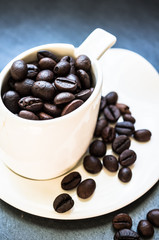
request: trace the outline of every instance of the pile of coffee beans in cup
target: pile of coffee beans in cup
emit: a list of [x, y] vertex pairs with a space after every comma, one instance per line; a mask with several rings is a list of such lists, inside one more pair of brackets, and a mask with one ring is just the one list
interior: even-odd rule
[[94, 89], [93, 81], [91, 71], [91, 60], [85, 55], [80, 55], [75, 59], [70, 56], [64, 56], [60, 58], [51, 52], [46, 50], [37, 51], [37, 60], [34, 62], [27, 63], [22, 60], [18, 60], [13, 63], [10, 70], [11, 77], [8, 80], [8, 90], [4, 92], [2, 98], [5, 105], [11, 112], [18, 115], [19, 117], [32, 120], [47, 120], [63, 116], [73, 111], [82, 105], [91, 95]]

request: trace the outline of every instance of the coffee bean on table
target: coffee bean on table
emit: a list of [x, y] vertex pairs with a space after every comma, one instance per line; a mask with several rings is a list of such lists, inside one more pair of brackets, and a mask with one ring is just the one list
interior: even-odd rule
[[63, 112], [62, 110], [61, 116], [63, 116], [75, 110], [79, 107], [84, 103], [83, 101], [79, 99], [76, 99], [74, 100], [64, 107]]
[[54, 77], [54, 74], [51, 70], [47, 69], [45, 70], [43, 70], [39, 72], [36, 78], [36, 81], [43, 81], [52, 82]]
[[43, 103], [41, 99], [39, 98], [38, 98], [31, 96], [26, 96], [28, 97], [24, 97], [20, 99], [18, 103], [21, 109], [28, 110], [33, 112], [37, 112], [38, 111], [43, 107]]
[[26, 78], [25, 80], [19, 82], [15, 82], [14, 86], [14, 90], [20, 94], [22, 96], [27, 96], [31, 95], [31, 89], [34, 83], [34, 80]]
[[153, 223], [153, 226], [158, 227], [159, 227], [159, 209], [154, 209], [150, 211], [147, 213], [147, 218], [149, 221], [149, 223], [150, 221], [152, 225]]
[[75, 94], [75, 97], [84, 101], [85, 101], [89, 98], [92, 93], [90, 89], [86, 89], [84, 90], [83, 90]]
[[56, 62], [60, 61], [59, 60], [57, 56], [51, 52], [46, 50], [41, 50], [37, 52], [37, 56], [38, 60], [40, 60], [45, 57], [51, 58], [52, 59]]
[[96, 185], [95, 181], [92, 179], [87, 179], [83, 181], [78, 185], [77, 189], [77, 193], [78, 197], [83, 198], [81, 199], [86, 199], [90, 197], [93, 193], [95, 191]]
[[70, 69], [70, 64], [66, 61], [61, 61], [59, 62], [55, 65], [54, 70], [53, 70], [56, 75], [59, 76], [65, 76], [69, 73]]
[[103, 157], [103, 164], [106, 169], [111, 172], [116, 172], [117, 171], [119, 167], [118, 162], [116, 157], [112, 155], [107, 155]]
[[116, 215], [113, 219], [112, 224], [113, 222], [113, 226], [116, 230], [127, 229], [131, 229], [132, 225], [132, 220], [130, 216], [128, 214], [124, 213], [120, 213]]
[[65, 176], [62, 181], [61, 184], [62, 189], [66, 190], [70, 190], [73, 189], [78, 186], [81, 181], [81, 176], [79, 172], [71, 172], [71, 173]]
[[61, 193], [63, 194], [58, 195], [55, 199], [53, 203], [53, 206], [56, 212], [61, 213], [63, 213], [69, 210], [74, 206], [74, 202], [70, 195], [65, 193]]
[[27, 64], [22, 60], [18, 60], [14, 62], [13, 63], [11, 67], [11, 75], [15, 81], [20, 81], [24, 79], [25, 77], [26, 79], [27, 73]]
[[104, 108], [104, 114], [106, 118], [109, 122], [115, 123], [118, 119], [120, 116], [120, 112], [118, 108], [114, 105], [108, 105], [108, 106]]
[[137, 157], [136, 153], [132, 150], [128, 149], [124, 150], [119, 156], [119, 162], [122, 166], [127, 167], [131, 165], [135, 162]]
[[118, 173], [118, 177], [122, 182], [126, 183], [130, 181], [132, 177], [132, 172], [130, 168], [126, 167], [122, 167], [119, 171]]
[[46, 103], [45, 102], [43, 107], [44, 111], [45, 112], [50, 115], [54, 117], [59, 117], [60, 116], [62, 111], [60, 107], [59, 107], [54, 104]]
[[126, 121], [122, 121], [124, 122], [118, 122], [115, 127], [115, 130], [118, 134], [123, 135], [131, 136], [132, 135], [134, 131], [134, 127], [133, 123]]
[[101, 96], [100, 106], [99, 111], [103, 111], [107, 104], [106, 99], [104, 96]]
[[125, 135], [121, 135], [117, 137], [114, 139], [114, 140], [112, 144], [112, 148], [115, 153], [120, 154], [124, 151], [124, 150], [129, 149], [131, 143], [129, 138]]
[[143, 237], [144, 237], [148, 238], [153, 236], [154, 234], [154, 229], [152, 225], [149, 221], [145, 220], [141, 220], [138, 224], [137, 229], [139, 234]]
[[123, 120], [126, 121], [132, 122], [134, 124], [136, 121], [134, 117], [130, 114], [124, 114], [123, 116]]
[[89, 149], [89, 153], [94, 156], [97, 157], [103, 157], [105, 155], [106, 151], [107, 150], [106, 145], [103, 141], [99, 140], [95, 140], [90, 144]]
[[105, 118], [101, 118], [100, 120], [99, 118], [96, 124], [96, 127], [94, 132], [94, 136], [96, 137], [100, 137], [102, 132], [103, 128], [107, 126], [108, 124], [107, 120]]
[[53, 72], [54, 67], [56, 64], [56, 63], [53, 59], [46, 57], [44, 58], [43, 58], [39, 61], [39, 65], [40, 69], [44, 70], [47, 69], [52, 70]]
[[19, 115], [19, 117], [31, 120], [39, 120], [38, 116], [33, 113], [33, 112], [26, 110], [21, 110], [18, 115]]
[[55, 89], [52, 84], [46, 81], [38, 81], [34, 82], [34, 83], [32, 87], [32, 94], [36, 97], [38, 97], [48, 101], [53, 99], [55, 93]]
[[64, 92], [68, 91], [69, 92], [75, 92], [75, 91], [77, 88], [77, 82], [74, 80], [64, 77], [59, 77], [55, 79], [54, 83], [57, 89], [62, 92], [64, 91]]
[[119, 112], [123, 115], [124, 114], [131, 114], [131, 113], [128, 106], [126, 104], [118, 103], [117, 102], [116, 107], [121, 111]]
[[112, 143], [115, 138], [115, 129], [113, 127], [107, 126], [103, 128], [102, 131], [101, 136], [104, 142], [107, 143]]
[[84, 159], [83, 164], [86, 171], [93, 174], [99, 173], [101, 171], [102, 167], [101, 161], [96, 157], [89, 155], [87, 155]]
[[48, 113], [43, 112], [39, 112], [41, 113], [38, 113], [39, 119], [42, 120], [46, 120], [53, 119], [53, 117], [52, 116], [47, 114]]
[[115, 105], [118, 99], [118, 94], [117, 93], [113, 91], [114, 92], [109, 92], [106, 96], [106, 98], [105, 96], [108, 105]]
[[141, 130], [137, 130], [134, 132], [134, 136], [135, 140], [142, 142], [145, 142], [150, 140], [151, 136], [152, 135], [150, 131], [146, 129], [139, 129]]
[[122, 229], [117, 232], [116, 233], [114, 237], [114, 240], [140, 240], [140, 236], [137, 234], [139, 233], [137, 233], [132, 230], [128, 229]]
[[37, 75], [39, 71], [39, 68], [34, 64], [27, 64], [27, 78], [31, 79], [29, 78], [33, 79], [36, 78]]
[[91, 62], [89, 58], [85, 55], [81, 55], [79, 56], [78, 56], [75, 62], [75, 65], [77, 69], [82, 69], [86, 71], [87, 72], [90, 70], [91, 66]]
[[69, 92], [62, 92], [58, 94], [57, 94], [54, 99], [54, 103], [55, 105], [59, 105], [63, 104], [68, 103], [75, 99], [75, 98], [74, 94], [73, 94]]
[[13, 113], [18, 113], [19, 111], [19, 107], [18, 102], [20, 98], [19, 94], [16, 92], [12, 90], [10, 90], [4, 93], [2, 99], [3, 97], [3, 101], [6, 107]]
[[90, 78], [88, 74], [87, 75], [87, 71], [86, 73], [83, 69], [79, 69], [78, 71], [77, 69], [77, 76], [78, 76], [80, 81], [83, 88], [84, 89], [89, 89], [91, 85]]

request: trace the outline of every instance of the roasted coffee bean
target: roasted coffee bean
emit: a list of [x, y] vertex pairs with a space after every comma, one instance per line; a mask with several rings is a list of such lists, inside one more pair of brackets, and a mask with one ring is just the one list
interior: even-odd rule
[[70, 74], [75, 74], [76, 73], [75, 64], [75, 59], [69, 56], [65, 56], [63, 57], [62, 57], [60, 61], [66, 61], [70, 63]]
[[135, 162], [137, 157], [136, 153], [132, 150], [128, 149], [124, 150], [119, 156], [119, 162], [122, 166], [127, 167], [131, 165]]
[[54, 99], [54, 104], [57, 105], [65, 104], [70, 102], [75, 99], [75, 97], [72, 93], [68, 92], [62, 92], [58, 94], [57, 94]]
[[159, 209], [154, 209], [150, 211], [147, 213], [147, 218], [149, 221], [149, 223], [150, 221], [152, 225], [153, 223], [153, 226], [158, 227], [159, 227]]
[[130, 216], [128, 214], [124, 213], [120, 213], [116, 215], [113, 219], [112, 224], [113, 222], [113, 226], [116, 230], [127, 229], [131, 229], [132, 225], [132, 220]]
[[38, 50], [37, 56], [38, 60], [42, 60], [40, 59], [47, 57], [52, 59], [56, 62], [60, 61], [59, 60], [57, 56], [51, 52], [49, 51], [44, 50], [40, 50], [39, 52]]
[[94, 156], [97, 157], [103, 157], [105, 155], [107, 148], [106, 150], [106, 145], [103, 141], [99, 140], [95, 140], [90, 144], [89, 149], [89, 153]]
[[117, 232], [116, 233], [114, 237], [114, 240], [140, 240], [140, 236], [137, 234], [139, 233], [137, 233], [132, 230], [128, 229], [122, 229]]
[[70, 64], [66, 61], [61, 61], [57, 63], [54, 68], [54, 73], [58, 76], [67, 76], [65, 75], [69, 74], [70, 68]]
[[138, 224], [137, 229], [138, 233], [143, 237], [148, 238], [152, 237], [154, 234], [154, 229], [152, 225], [149, 221], [145, 220], [141, 220]]
[[41, 99], [39, 98], [38, 98], [31, 96], [26, 96], [28, 97], [24, 97], [20, 99], [18, 103], [21, 109], [28, 110], [33, 112], [37, 112], [38, 111], [43, 107], [43, 103]]
[[117, 93], [113, 91], [113, 92], [108, 93], [105, 98], [106, 98], [107, 104], [110, 105], [115, 105], [118, 99], [118, 94]]
[[4, 105], [13, 113], [18, 113], [19, 109], [18, 100], [19, 102], [20, 97], [18, 93], [12, 90], [7, 91], [6, 93], [4, 93], [2, 98], [3, 98]]
[[75, 65], [77, 69], [82, 69], [87, 72], [90, 71], [91, 66], [91, 62], [89, 58], [85, 55], [82, 55], [78, 56], [75, 62]]
[[38, 81], [34, 82], [34, 83], [32, 87], [32, 94], [36, 97], [38, 97], [48, 101], [53, 99], [55, 93], [55, 89], [52, 84], [46, 81]]
[[75, 91], [77, 88], [77, 82], [75, 80], [69, 79], [65, 77], [59, 77], [55, 79], [54, 83], [56, 87], [59, 91], [66, 92], [66, 91], [69, 92], [75, 92]]
[[78, 186], [81, 181], [81, 176], [79, 172], [71, 172], [71, 173], [65, 176], [62, 181], [61, 184], [62, 189], [66, 190], [70, 190], [73, 189]]
[[36, 78], [36, 81], [43, 81], [52, 82], [54, 77], [54, 73], [50, 70], [46, 69], [48, 70], [43, 70], [39, 72]]
[[127, 167], [124, 167], [120, 169], [118, 173], [118, 177], [122, 182], [126, 182], [125, 183], [130, 181], [132, 177], [132, 173], [131, 169]]
[[111, 172], [116, 172], [117, 171], [119, 167], [118, 162], [115, 156], [111, 155], [108, 155], [104, 156], [103, 160], [103, 164], [106, 169]]
[[115, 130], [118, 134], [123, 135], [131, 136], [132, 135], [134, 131], [134, 127], [133, 123], [126, 121], [122, 121], [124, 122], [118, 122], [115, 127]]
[[39, 65], [40, 69], [44, 70], [47, 69], [52, 70], [52, 72], [54, 68], [56, 64], [56, 63], [53, 59], [46, 57], [44, 58], [43, 58], [39, 61]]
[[81, 83], [81, 84], [83, 88], [83, 89], [87, 89], [90, 88], [91, 84], [90, 82], [90, 78], [86, 71], [82, 70], [84, 69], [79, 69], [78, 71], [77, 69], [77, 74]]
[[100, 172], [102, 168], [102, 165], [100, 160], [96, 157], [89, 155], [87, 155], [84, 159], [83, 163], [84, 167], [87, 172], [95, 174]]
[[126, 104], [118, 103], [117, 102], [116, 107], [121, 111], [119, 112], [123, 115], [124, 114], [131, 114], [131, 113], [128, 106]]
[[74, 202], [70, 195], [65, 193], [58, 195], [55, 199], [53, 203], [53, 206], [56, 212], [61, 213], [63, 213], [69, 210], [74, 206]]
[[31, 95], [31, 89], [34, 83], [35, 82], [31, 79], [26, 79], [20, 82], [15, 82], [14, 87], [15, 91], [17, 92], [22, 96], [27, 96]]
[[40, 120], [46, 120], [53, 119], [53, 117], [49, 115], [44, 112], [40, 112], [38, 115]]
[[38, 67], [34, 64], [27, 64], [27, 78], [31, 79], [29, 78], [33, 79], [36, 78], [37, 75], [39, 71]]
[[104, 118], [102, 118], [98, 120], [96, 124], [96, 127], [94, 132], [94, 136], [96, 137], [100, 137], [102, 132], [103, 128], [107, 126], [108, 124], [107, 120]]
[[115, 138], [115, 129], [113, 127], [107, 126], [105, 127], [104, 127], [101, 134], [102, 138], [105, 143], [112, 143]]
[[38, 116], [33, 113], [33, 112], [25, 110], [21, 110], [19, 113], [19, 117], [31, 120], [39, 120]]
[[60, 108], [57, 106], [53, 104], [48, 103], [44, 103], [43, 109], [45, 110], [43, 111], [50, 115], [54, 117], [59, 117], [60, 116], [62, 111], [61, 108]]
[[79, 92], [80, 91], [82, 87], [79, 79], [77, 76], [78, 75], [72, 74], [70, 74], [65, 77], [68, 79], [74, 80], [74, 82], [77, 82], [77, 87], [76, 92]]
[[121, 135], [117, 137], [114, 139], [114, 140], [112, 144], [112, 148], [115, 153], [120, 154], [124, 151], [124, 150], [129, 149], [131, 143], [129, 138], [125, 135]]
[[102, 111], [103, 111], [107, 104], [106, 98], [103, 96], [101, 96], [100, 106], [99, 110]]
[[123, 116], [123, 120], [126, 121], [132, 122], [134, 124], [136, 121], [134, 117], [130, 114], [124, 114]]
[[85, 101], [90, 97], [91, 93], [92, 93], [90, 89], [87, 89], [83, 90], [79, 92], [76, 94], [75, 93], [75, 97], [84, 101]]
[[135, 140], [142, 142], [145, 142], [150, 140], [151, 136], [152, 135], [150, 131], [146, 129], [139, 129], [141, 130], [137, 130], [134, 132], [134, 136]]
[[114, 105], [110, 105], [104, 108], [104, 114], [106, 118], [109, 122], [115, 123], [118, 119], [120, 116], [120, 112], [118, 108]]
[[78, 197], [82, 198], [83, 199], [89, 198], [93, 193], [95, 191], [96, 185], [95, 181], [92, 179], [87, 179], [83, 181], [78, 185], [77, 189], [77, 193]]
[[11, 67], [11, 74], [12, 78], [16, 81], [20, 81], [24, 79], [25, 77], [26, 79], [27, 73], [27, 64], [22, 60], [18, 60], [14, 62], [13, 63]]
[[74, 100], [64, 107], [63, 112], [62, 110], [61, 116], [65, 115], [75, 110], [79, 107], [84, 103], [83, 101], [79, 99], [76, 99]]

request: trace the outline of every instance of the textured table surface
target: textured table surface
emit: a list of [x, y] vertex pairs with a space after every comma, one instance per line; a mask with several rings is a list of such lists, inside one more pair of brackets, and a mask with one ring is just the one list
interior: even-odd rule
[[[114, 34], [118, 39], [115, 47], [128, 49], [136, 52], [144, 57], [159, 71], [159, 0], [103, 0], [94, 1], [88, 0], [75, 1], [71, 0], [51, 1], [47, 0], [43, 1], [37, 1], [31, 0], [25, 1], [15, 0], [11, 1], [7, 0], [0, 0], [0, 71], [14, 57], [23, 51], [35, 46], [43, 44], [60, 42], [65, 43], [70, 43], [78, 47], [82, 42], [95, 28], [100, 27]], [[133, 229], [135, 230], [139, 220], [144, 219], [146, 214], [150, 209], [159, 208], [159, 183], [158, 183], [143, 196], [128, 206], [115, 212], [99, 217], [85, 220], [67, 221], [61, 221], [42, 218], [25, 213], [10, 206], [1, 200], [0, 203], [0, 240], [26, 240], [30, 239], [33, 240], [42, 239], [46, 240], [57, 239], [104, 239], [109, 240], [113, 239], [114, 232], [112, 228], [111, 222], [114, 215], [119, 212], [125, 212], [130, 214], [133, 219]], [[155, 228], [155, 236], [151, 239], [159, 240], [159, 230]]]

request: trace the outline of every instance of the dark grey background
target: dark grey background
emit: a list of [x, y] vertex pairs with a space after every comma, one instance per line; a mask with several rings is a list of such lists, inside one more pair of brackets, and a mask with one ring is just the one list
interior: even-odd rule
[[[94, 28], [100, 27], [114, 34], [118, 39], [115, 47], [124, 48], [137, 52], [147, 59], [159, 72], [159, 0], [100, 0], [96, 1], [86, 0], [75, 1], [71, 0], [56, 0], [52, 1], [46, 0], [33, 1], [28, 0], [26, 1], [18, 0], [14, 1], [0, 0], [0, 71], [14, 57], [23, 51], [40, 44], [53, 43], [59, 42], [66, 43], [70, 43], [78, 47]], [[114, 232], [111, 226], [111, 221], [116, 212], [92, 219], [73, 221], [59, 221], [36, 217], [15, 209], [2, 201], [0, 201], [0, 240], [29, 240], [37, 240], [42, 239], [46, 240], [55, 239], [104, 239], [108, 240], [113, 239]], [[123, 211], [130, 214], [133, 218], [133, 228], [135, 231], [138, 221], [145, 217], [147, 212], [153, 208], [159, 207], [159, 184], [156, 184], [149, 192], [135, 202], [117, 212]], [[155, 229], [155, 235], [152, 239], [159, 240], [159, 230]]]

